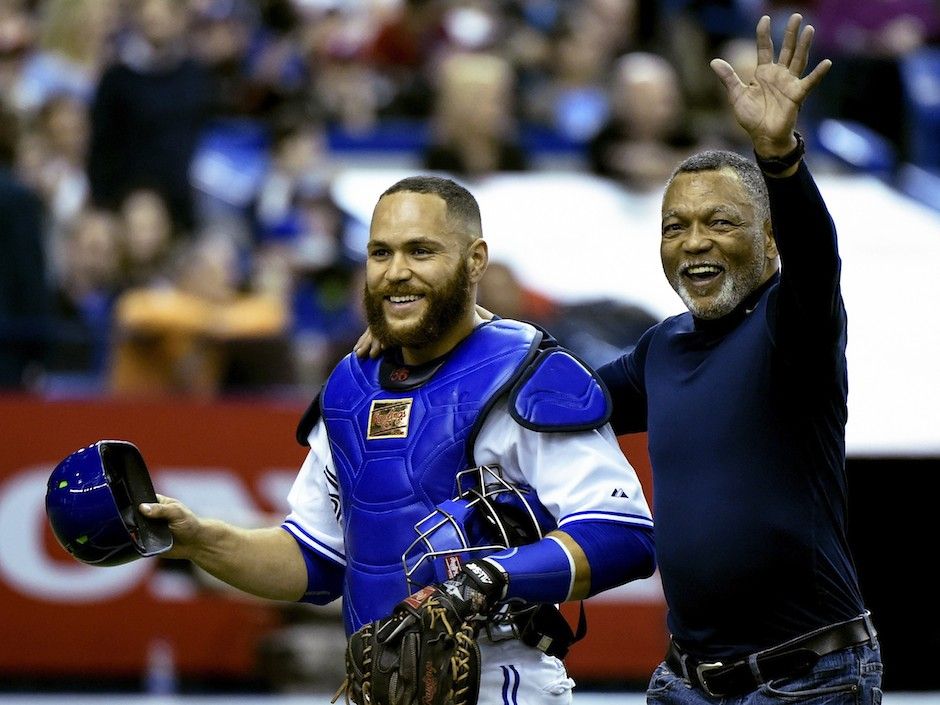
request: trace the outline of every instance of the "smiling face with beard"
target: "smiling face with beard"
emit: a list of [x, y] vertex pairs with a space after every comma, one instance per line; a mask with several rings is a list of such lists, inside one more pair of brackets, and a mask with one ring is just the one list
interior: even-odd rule
[[693, 314], [702, 319], [716, 319], [730, 313], [749, 295], [772, 276], [777, 268], [777, 251], [769, 226], [758, 217], [752, 199], [733, 170], [727, 168], [677, 174], [667, 189], [663, 203], [661, 254], [663, 269], [670, 284]]
[[364, 288], [364, 303], [369, 328], [385, 347], [423, 348], [441, 339], [465, 310], [470, 297], [470, 280], [465, 268], [459, 265], [449, 279], [445, 281], [435, 290], [425, 292], [424, 299], [426, 304], [423, 314], [416, 320], [394, 325], [387, 320], [384, 304], [386, 297], [398, 296], [402, 298], [413, 293], [408, 285], [392, 286], [380, 292], [371, 292], [367, 282]]
[[370, 331], [386, 347], [400, 346], [406, 364], [417, 364], [443, 355], [471, 331], [476, 322], [475, 307], [476, 285], [485, 270], [487, 255], [485, 244], [472, 229], [466, 232], [460, 219], [449, 217], [446, 200], [436, 194], [407, 191], [397, 191], [381, 197], [374, 211], [370, 232], [364, 292], [364, 304]]

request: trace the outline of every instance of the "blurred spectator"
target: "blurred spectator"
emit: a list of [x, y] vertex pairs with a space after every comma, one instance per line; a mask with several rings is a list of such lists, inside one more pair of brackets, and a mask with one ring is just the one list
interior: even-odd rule
[[317, 12], [308, 9], [302, 33], [302, 43], [311, 72], [311, 92], [317, 107], [328, 121], [353, 134], [368, 132], [375, 127], [380, 107], [391, 99], [391, 91], [369, 60], [369, 43], [374, 30], [367, 15], [350, 11], [344, 12], [333, 10]]
[[530, 90], [525, 113], [537, 122], [549, 125], [570, 140], [583, 143], [594, 137], [600, 130], [608, 116], [609, 105], [604, 83], [611, 57], [606, 51], [605, 33], [596, 21], [577, 23], [576, 18], [567, 18], [554, 33], [549, 54], [549, 69], [540, 84]]
[[123, 222], [123, 259], [122, 284], [127, 288], [160, 284], [170, 277], [170, 260], [174, 239], [173, 224], [164, 199], [155, 191], [143, 189], [130, 193], [122, 204], [121, 215]]
[[95, 385], [99, 383], [106, 368], [111, 328], [113, 303], [119, 288], [120, 274], [120, 221], [108, 212], [88, 209], [79, 214], [65, 234], [63, 268], [57, 285], [55, 340], [49, 367], [56, 374], [69, 374]]
[[286, 104], [299, 103], [306, 88], [308, 72], [295, 35], [300, 20], [289, 0], [270, 0], [261, 4], [247, 0], [203, 0], [196, 4], [194, 48], [210, 70], [214, 83], [212, 110], [214, 117], [243, 117], [266, 118]]
[[23, 108], [22, 90], [20, 84], [23, 68], [34, 48], [35, 34], [35, 23], [24, 1], [9, 0], [0, 4], [0, 99], [1, 107], [18, 111]]
[[658, 321], [651, 313], [637, 306], [605, 299], [584, 301], [574, 304], [562, 304], [524, 286], [509, 266], [498, 262], [491, 262], [479, 286], [478, 297], [480, 305], [498, 315], [534, 323], [546, 329], [563, 345], [593, 366], [599, 366], [631, 350], [644, 332]]
[[17, 142], [17, 121], [9, 112], [0, 111], [0, 253], [0, 378], [0, 388], [29, 388], [45, 358], [47, 336], [49, 332], [51, 305], [43, 241], [43, 207], [39, 196], [17, 178], [12, 170]]
[[89, 184], [85, 170], [89, 129], [87, 107], [78, 99], [65, 93], [51, 96], [40, 108], [31, 133], [25, 136], [21, 144], [20, 167], [24, 176], [43, 198], [50, 216], [48, 228], [48, 246], [53, 272], [61, 272], [63, 232], [86, 206], [89, 198]]
[[348, 240], [355, 224], [332, 199], [327, 181], [306, 178], [293, 186], [285, 215], [274, 228], [263, 230], [257, 254], [255, 277], [257, 288], [278, 296], [290, 306], [292, 350], [300, 383], [312, 387], [317, 387], [340, 358], [347, 353], [361, 332], [363, 318], [357, 307], [362, 284], [358, 283], [359, 255], [350, 248]]
[[[724, 94], [725, 89], [719, 81], [713, 80], [714, 98], [710, 106], [704, 106], [693, 114], [691, 121], [694, 127], [695, 134], [702, 135], [702, 143], [699, 148], [725, 149], [734, 151], [749, 157], [754, 149], [746, 133], [742, 131], [729, 107]], [[753, 38], [733, 38], [721, 46], [716, 55], [729, 63], [744, 83], [749, 83], [753, 78], [758, 63]]]
[[709, 65], [710, 60], [718, 55], [720, 47], [729, 40], [740, 37], [753, 37], [753, 29], [760, 16], [765, 10], [769, 0], [669, 0], [668, 7], [669, 22], [668, 31], [662, 33], [658, 47], [653, 48], [654, 52], [669, 58], [678, 73], [686, 100], [693, 111], [700, 109], [713, 110], [726, 104], [723, 94], [716, 93], [714, 84], [717, 82]]
[[[237, 350], [240, 341], [279, 340], [288, 325], [287, 310], [276, 296], [243, 292], [239, 290], [240, 270], [238, 250], [229, 236], [209, 232], [179, 253], [172, 282], [128, 290], [117, 301], [115, 312], [116, 333], [110, 379], [111, 390], [118, 395], [147, 396], [166, 394], [183, 394], [210, 397], [224, 389], [231, 367], [233, 350]], [[268, 374], [268, 380], [283, 376], [285, 369], [281, 359], [280, 364], [259, 372]], [[262, 355], [253, 358], [256, 365], [271, 364]]]
[[369, 59], [390, 85], [391, 99], [382, 108], [383, 115], [425, 118], [431, 113], [433, 107], [430, 98], [432, 91], [429, 72], [433, 57], [444, 39], [442, 23], [443, 4], [427, 0], [402, 0], [394, 11], [380, 23], [368, 47]]
[[269, 168], [261, 183], [253, 209], [258, 240], [263, 241], [293, 236], [299, 229], [296, 201], [300, 191], [320, 190], [325, 189], [331, 176], [331, 167], [328, 162], [325, 129], [318, 123], [307, 119], [301, 114], [292, 112], [284, 114], [272, 123]]
[[611, 117], [589, 146], [591, 169], [594, 173], [616, 180], [630, 188], [644, 190], [660, 188], [676, 163], [694, 149], [697, 141], [686, 126], [682, 94], [677, 73], [670, 63], [660, 56], [643, 52], [633, 52], [620, 58], [614, 69], [611, 91]]
[[940, 5], [934, 0], [870, 0], [860, 3], [843, 0], [815, 0], [806, 12], [818, 29], [816, 40], [819, 54], [834, 60], [826, 88], [808, 107], [813, 115], [824, 115], [829, 118], [856, 121], [874, 130], [888, 139], [904, 158], [910, 158], [905, 137], [904, 97], [898, 64], [904, 57], [929, 44], [940, 42]]
[[137, 29], [122, 46], [120, 59], [105, 70], [97, 89], [92, 110], [92, 130], [88, 169], [93, 199], [97, 205], [116, 211], [128, 193], [140, 188], [152, 188], [166, 199], [175, 224], [183, 230], [190, 230], [194, 223], [192, 188], [189, 179], [189, 168], [196, 144], [207, 114], [210, 81], [205, 68], [190, 56], [186, 43], [189, 20], [186, 0], [142, 0], [133, 6]]
[[524, 286], [509, 265], [496, 261], [491, 261], [483, 278], [478, 286], [478, 300], [480, 305], [501, 317], [531, 322], [549, 328], [557, 318], [558, 305], [555, 301]]
[[29, 111], [37, 110], [55, 96], [69, 96], [85, 104], [89, 103], [110, 49], [109, 41], [116, 29], [118, 14], [117, 0], [45, 0], [38, 5], [38, 49], [26, 61], [22, 69], [19, 85], [19, 101], [22, 108]]
[[522, 171], [528, 169], [528, 155], [516, 138], [513, 99], [513, 73], [506, 60], [494, 54], [472, 53], [458, 53], [448, 57], [440, 67], [436, 86], [437, 99], [434, 117], [435, 138], [424, 154], [424, 167], [449, 172], [453, 174], [474, 177], [502, 171]]

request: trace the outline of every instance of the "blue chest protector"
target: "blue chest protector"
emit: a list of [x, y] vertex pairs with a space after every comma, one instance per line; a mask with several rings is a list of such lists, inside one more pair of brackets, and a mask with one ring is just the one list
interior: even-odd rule
[[[298, 433], [304, 437], [320, 415], [325, 421], [339, 486], [346, 559], [343, 607], [347, 630], [351, 632], [372, 620], [384, 617], [408, 593], [401, 556], [417, 535], [414, 527], [440, 503], [454, 497], [456, 472], [474, 466], [473, 441], [493, 403], [508, 396], [513, 419], [527, 427], [545, 432], [595, 428], [606, 423], [610, 410], [608, 393], [589, 370], [568, 353], [553, 344], [546, 349], [543, 333], [531, 325], [507, 320], [495, 320], [479, 327], [450, 353], [429, 377], [409, 386], [407, 367], [383, 373], [383, 361], [347, 356], [332, 373], [321, 394], [319, 408], [307, 413]], [[429, 565], [427, 576], [413, 576], [425, 585], [436, 581]]]

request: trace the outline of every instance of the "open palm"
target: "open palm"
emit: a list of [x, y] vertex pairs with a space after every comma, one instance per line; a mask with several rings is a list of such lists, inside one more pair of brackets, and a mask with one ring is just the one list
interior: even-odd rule
[[798, 13], [789, 18], [779, 56], [774, 62], [774, 49], [770, 31], [770, 17], [763, 16], [757, 26], [757, 65], [753, 80], [748, 84], [744, 84], [730, 65], [722, 59], [712, 60], [711, 66], [726, 87], [733, 112], [737, 121], [749, 134], [759, 154], [773, 155], [789, 149], [792, 144], [792, 135], [800, 108], [809, 93], [821, 80], [831, 66], [830, 60], [822, 60], [805, 78], [801, 76], [806, 67], [814, 32], [813, 27], [808, 25], [800, 30], [802, 18]]

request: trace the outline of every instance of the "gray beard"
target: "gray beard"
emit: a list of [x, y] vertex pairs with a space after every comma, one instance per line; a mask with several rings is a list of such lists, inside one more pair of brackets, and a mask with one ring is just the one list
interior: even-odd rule
[[746, 266], [733, 273], [727, 272], [718, 294], [709, 301], [703, 301], [692, 295], [686, 287], [680, 274], [677, 270], [669, 282], [692, 314], [700, 319], [713, 320], [731, 313], [739, 304], [759, 286], [763, 275], [765, 254], [763, 247], [755, 251], [753, 259]]

